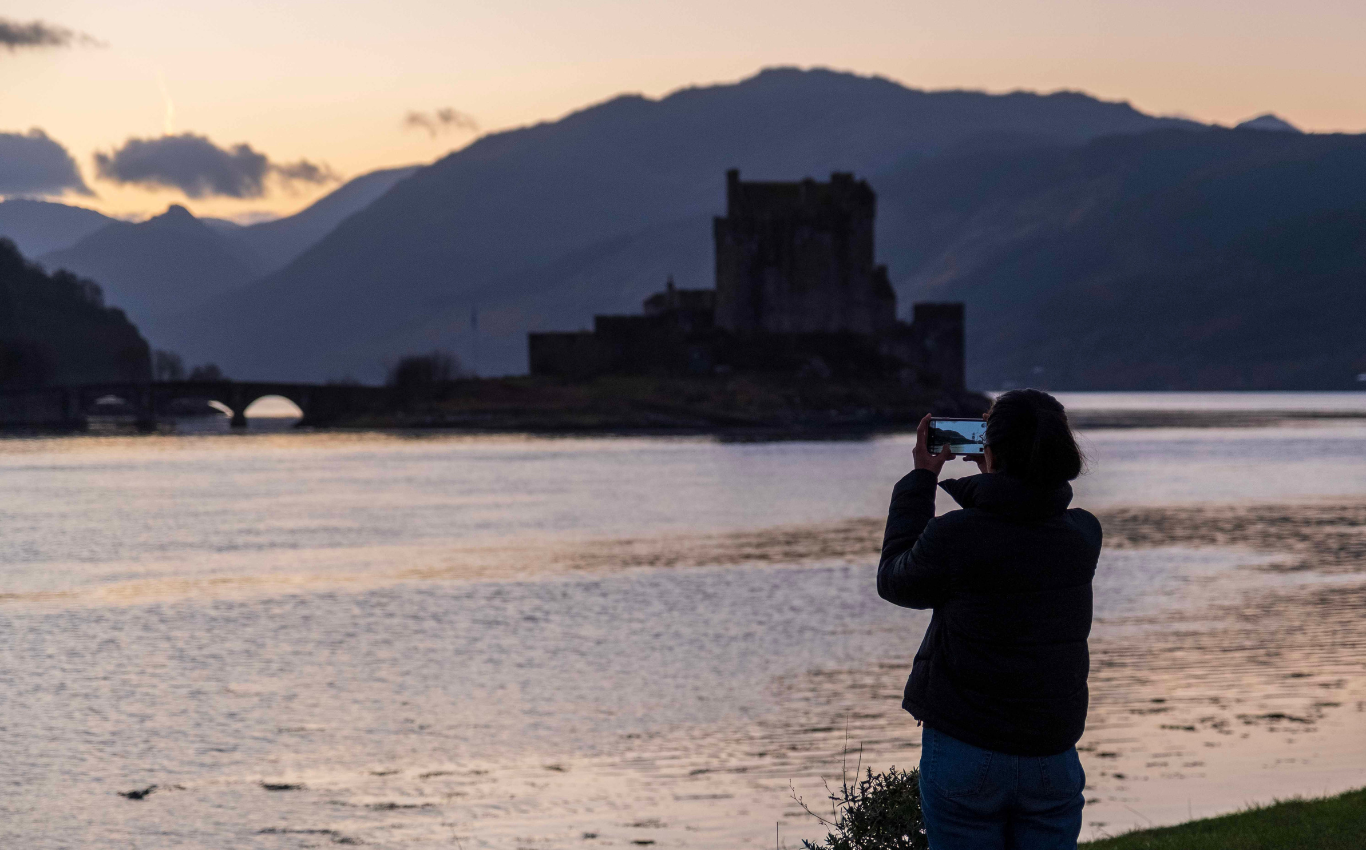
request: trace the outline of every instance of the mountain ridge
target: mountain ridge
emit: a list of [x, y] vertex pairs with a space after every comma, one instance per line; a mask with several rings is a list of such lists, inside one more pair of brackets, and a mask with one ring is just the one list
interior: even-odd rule
[[367, 206], [398, 182], [414, 173], [420, 166], [404, 166], [374, 170], [353, 178], [300, 211], [289, 216], [243, 226], [226, 234], [257, 257], [267, 273], [283, 267], [329, 233], [346, 218]]
[[[962, 140], [985, 136], [1043, 138], [1055, 143], [1079, 142], [1102, 134], [1165, 127], [1203, 127], [1187, 120], [1149, 117], [1129, 106], [1070, 93], [1048, 95], [923, 92], [885, 80], [822, 70], [770, 69], [736, 83], [683, 89], [655, 100], [635, 95], [611, 98], [558, 119], [487, 136], [419, 170], [281, 269], [244, 289], [216, 300], [188, 322], [177, 345], [197, 360], [214, 359], [236, 374], [320, 379], [348, 375], [372, 380], [383, 374], [383, 358], [435, 347], [474, 350], [467, 324], [453, 319], [476, 308], [507, 319], [495, 334], [481, 323], [481, 349], [492, 374], [524, 370], [526, 311], [503, 302], [495, 284], [535, 271], [588, 246], [722, 211], [723, 171], [739, 166], [749, 179], [823, 178], [835, 170], [874, 174], [911, 155], [932, 155]], [[609, 310], [635, 310], [641, 289], [663, 283], [652, 280], [621, 287]], [[581, 309], [569, 309], [554, 324], [571, 327], [592, 318]], [[444, 307], [454, 315], [438, 326], [429, 314], [433, 303]], [[544, 281], [543, 292], [552, 295], [559, 282]]]
[[[180, 316], [219, 295], [244, 286], [287, 263], [336, 226], [414, 171], [415, 165], [369, 172], [353, 179], [297, 213], [281, 219], [244, 226], [217, 219], [198, 219], [181, 204], [171, 204], [164, 213], [139, 223], [125, 222], [90, 213], [100, 219], [72, 244], [37, 255], [40, 263], [52, 268], [65, 268], [100, 282], [110, 302], [126, 309], [158, 347], [166, 347], [180, 323]], [[43, 204], [48, 213], [68, 220], [69, 214], [47, 208], [80, 209], [57, 204]]]
[[1143, 115], [1126, 102], [1101, 101], [1080, 93], [923, 92], [887, 80], [820, 70], [771, 69], [736, 83], [689, 87], [659, 98], [620, 95], [546, 122], [489, 135], [427, 166], [408, 171], [281, 268], [245, 284], [228, 287], [162, 323], [153, 339], [196, 362], [217, 361], [234, 377], [315, 380], [348, 377], [374, 381], [403, 354], [448, 348], [486, 375], [524, 370], [527, 331], [583, 329], [596, 313], [633, 312], [670, 274], [683, 287], [712, 286], [711, 218], [724, 211], [724, 171], [737, 166], [745, 179], [825, 179], [831, 171], [854, 171], [879, 194], [878, 259], [889, 266], [904, 318], [916, 300], [963, 300], [968, 306], [969, 382], [976, 386], [1041, 385], [1057, 389], [1349, 389], [1366, 364], [1355, 330], [1366, 316], [1357, 281], [1366, 277], [1366, 248], [1355, 229], [1366, 206], [1366, 136], [1291, 132], [1262, 116], [1234, 129]]
[[[1074, 390], [1353, 389], [1366, 366], [1366, 348], [1356, 339], [1366, 308], [1359, 281], [1366, 277], [1366, 238], [1344, 227], [1316, 230], [1306, 223], [1354, 221], [1366, 205], [1366, 135], [1270, 133], [1255, 129], [1218, 129], [1196, 135], [1173, 130], [1102, 138], [1080, 147], [937, 161], [934, 172], [910, 170], [883, 182], [889, 197], [900, 201], [904, 218], [923, 235], [919, 246], [891, 254], [901, 290], [912, 298], [964, 300], [969, 314], [969, 380], [976, 386], [1040, 385]], [[992, 185], [975, 196], [961, 188], [982, 173], [996, 175]], [[1336, 257], [1336, 267], [1315, 269], [1313, 256]]]
[[0, 202], [0, 236], [11, 240], [25, 257], [33, 257], [70, 247], [82, 238], [118, 220], [96, 211], [77, 206], [48, 201], [22, 198], [11, 198]]
[[50, 269], [64, 269], [99, 283], [108, 302], [122, 308], [154, 344], [160, 345], [175, 323], [171, 316], [198, 306], [203, 301], [248, 283], [262, 272], [259, 262], [221, 233], [195, 218], [185, 207], [174, 203], [162, 214], [138, 223], [114, 222], [89, 235], [68, 248], [39, 256], [38, 262]]

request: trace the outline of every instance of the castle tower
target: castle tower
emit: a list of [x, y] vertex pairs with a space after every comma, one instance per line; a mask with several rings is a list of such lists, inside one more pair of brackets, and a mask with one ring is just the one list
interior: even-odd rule
[[960, 391], [966, 388], [965, 361], [965, 329], [964, 306], [961, 302], [939, 303], [928, 302], [914, 304], [910, 338], [915, 343], [907, 359], [920, 365], [925, 372], [936, 376], [945, 389]]
[[716, 325], [736, 333], [805, 333], [834, 332], [877, 333], [895, 325], [895, 296], [885, 267], [874, 264], [874, 223], [877, 197], [866, 182], [846, 173], [833, 173], [828, 184], [809, 179], [798, 182], [740, 182], [738, 169], [727, 171], [727, 216], [714, 219], [716, 274]]

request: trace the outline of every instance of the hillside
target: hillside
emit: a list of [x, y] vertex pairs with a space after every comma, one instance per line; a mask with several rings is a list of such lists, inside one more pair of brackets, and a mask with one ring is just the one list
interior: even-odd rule
[[103, 287], [107, 301], [124, 309], [158, 349], [166, 347], [164, 341], [178, 325], [173, 317], [257, 278], [261, 271], [258, 261], [218, 232], [201, 222], [181, 206], [173, 205], [163, 214], [140, 223], [115, 222], [85, 237], [69, 248], [40, 256], [39, 261], [48, 269], [65, 269], [98, 282]]
[[966, 301], [969, 319], [969, 383], [982, 388], [1032, 384], [1064, 389], [1354, 389], [1366, 367], [1366, 346], [1360, 334], [1366, 307], [1366, 136], [1301, 134], [1250, 130], [1170, 131], [1100, 139], [1078, 148], [952, 155], [884, 175], [877, 185], [886, 208], [906, 224], [904, 239], [884, 241], [883, 250], [905, 299]]
[[243, 227], [222, 219], [197, 219], [180, 205], [139, 225], [119, 221], [82, 208], [40, 201], [12, 200], [0, 203], [0, 235], [12, 238], [25, 256], [36, 257], [49, 268], [66, 268], [101, 282], [111, 302], [128, 309], [161, 348], [169, 330], [180, 320], [171, 318], [199, 306], [203, 301], [243, 285], [287, 264], [351, 215], [365, 207], [414, 170], [415, 166], [375, 171], [356, 177], [301, 211], [287, 217]]
[[25, 260], [11, 241], [0, 238], [0, 387], [22, 387], [114, 381], [151, 380], [149, 345], [120, 310], [104, 306], [99, 286], [66, 273], [46, 274], [40, 267]]
[[11, 239], [25, 257], [35, 257], [72, 246], [81, 239], [116, 221], [93, 210], [58, 203], [25, 199], [9, 199], [0, 202], [0, 237]]
[[772, 69], [735, 84], [686, 89], [658, 100], [626, 95], [545, 124], [490, 135], [413, 174], [274, 275], [203, 307], [170, 344], [193, 360], [215, 360], [235, 375], [322, 379], [347, 375], [373, 380], [399, 354], [445, 346], [471, 358], [475, 347], [469, 335], [471, 309], [479, 309], [478, 367], [485, 373], [519, 372], [525, 368], [525, 332], [532, 328], [575, 328], [588, 322], [595, 310], [630, 311], [672, 271], [684, 286], [710, 285], [710, 216], [722, 209], [724, 169], [737, 166], [750, 178], [794, 178], [847, 169], [865, 176], [948, 150], [1080, 143], [1097, 136], [1192, 124], [1146, 116], [1126, 104], [1103, 102], [1078, 93], [989, 95], [962, 91], [923, 92], [883, 79], [831, 72]]
[[356, 177], [301, 211], [291, 216], [238, 228], [226, 233], [230, 239], [241, 245], [255, 257], [265, 272], [279, 270], [325, 236], [346, 218], [364, 208], [388, 191], [393, 185], [416, 171], [418, 166], [376, 170]]
[[[1357, 389], [1366, 366], [1358, 329], [1364, 320], [1361, 211], [1366, 208], [1366, 137], [1309, 135], [1251, 130], [1168, 130], [1098, 139], [1086, 145], [1046, 145], [1000, 149], [988, 145], [905, 161], [871, 177], [879, 196], [879, 257], [889, 264], [904, 312], [915, 300], [964, 300], [969, 306], [969, 385], [986, 388], [1031, 384], [1070, 389]], [[704, 214], [587, 247], [554, 263], [498, 281], [502, 310], [494, 317], [546, 327], [574, 327], [563, 319], [635, 305], [671, 271], [681, 280], [711, 283], [710, 215]], [[456, 310], [433, 318], [429, 326], [462, 320]]]

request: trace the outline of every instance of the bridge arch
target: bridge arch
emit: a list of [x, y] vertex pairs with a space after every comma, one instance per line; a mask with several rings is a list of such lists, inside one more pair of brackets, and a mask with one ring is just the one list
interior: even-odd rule
[[235, 429], [248, 428], [248, 416], [260, 420], [274, 417], [276, 412], [285, 408], [296, 417], [293, 425], [307, 416], [307, 391], [286, 385], [238, 383], [232, 386], [232, 398], [227, 402], [233, 410], [231, 427]]
[[301, 405], [283, 393], [277, 392], [270, 392], [257, 397], [242, 408], [242, 417], [248, 421], [254, 419], [271, 423], [270, 429], [274, 430], [293, 427], [303, 420], [305, 413]]
[[157, 397], [155, 404], [158, 409], [166, 409], [180, 401], [191, 400], [209, 405], [227, 415], [231, 429], [247, 429], [249, 417], [272, 430], [292, 427], [308, 417], [308, 403], [313, 388], [307, 385], [222, 381], [207, 382], [160, 382], [152, 385]]
[[247, 427], [247, 408], [265, 396], [277, 396], [293, 406], [281, 408], [281, 401], [274, 401], [275, 412], [289, 413], [291, 423], [325, 426], [352, 417], [386, 410], [395, 403], [390, 389], [346, 383], [328, 384], [302, 384], [270, 382], [238, 382], [219, 379], [210, 381], [178, 381], [87, 384], [17, 389], [0, 389], [0, 426], [13, 426], [85, 430], [97, 401], [108, 396], [120, 400], [139, 429], [155, 430], [159, 417], [176, 415], [177, 403], [210, 404], [231, 417], [232, 426]]

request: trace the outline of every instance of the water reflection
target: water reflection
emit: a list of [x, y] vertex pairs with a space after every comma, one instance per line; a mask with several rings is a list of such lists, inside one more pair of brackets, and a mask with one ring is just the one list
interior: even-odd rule
[[[236, 438], [94, 438], [0, 442], [3, 581], [0, 615], [8, 734], [0, 748], [16, 789], [0, 806], [0, 836], [17, 846], [296, 847], [355, 841], [387, 846], [550, 847], [639, 842], [698, 847], [771, 846], [775, 820], [787, 845], [819, 833], [790, 800], [792, 788], [813, 800], [846, 759], [877, 768], [918, 759], [918, 734], [898, 700], [925, 617], [882, 604], [871, 587], [884, 503], [910, 452], [904, 437], [858, 443], [719, 444], [705, 440], [562, 440], [277, 434]], [[1248, 801], [1366, 784], [1362, 545], [1366, 512], [1366, 427], [1321, 426], [1341, 451], [1329, 458], [1284, 455], [1277, 430], [1090, 433], [1096, 468], [1078, 497], [1103, 515], [1108, 543], [1098, 580], [1091, 721], [1086, 738], [1090, 830], [1109, 832], [1234, 808]], [[117, 794], [157, 786], [140, 802]]]

